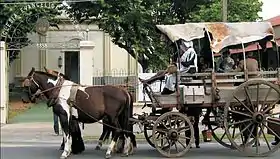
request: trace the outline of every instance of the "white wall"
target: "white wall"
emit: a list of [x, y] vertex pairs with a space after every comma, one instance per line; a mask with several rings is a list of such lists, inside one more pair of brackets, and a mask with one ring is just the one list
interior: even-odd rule
[[[120, 72], [120, 69], [127, 74], [128, 70], [128, 57], [127, 52], [123, 49], [114, 44], [110, 40], [110, 45], [105, 46], [104, 36], [105, 38], [104, 32], [98, 29], [97, 25], [81, 25], [77, 28], [71, 24], [64, 24], [59, 26], [60, 30], [55, 29], [53, 28], [48, 31], [47, 36], [47, 44], [51, 47], [53, 47], [49, 45], [68, 43], [74, 39], [78, 39], [82, 40], [93, 41], [95, 45], [93, 52], [92, 51], [93, 56], [91, 60], [93, 69], [92, 76], [96, 75], [97, 72], [99, 72], [99, 76], [103, 76], [103, 69], [104, 65], [103, 62], [103, 58], [106, 47], [110, 47], [110, 56], [111, 54], [109, 71], [117, 70], [115, 71]], [[64, 62], [64, 51], [79, 51], [79, 45], [75, 48], [70, 49], [64, 48], [60, 48], [56, 49], [52, 48], [48, 48], [46, 51], [46, 68], [53, 69], [65, 73]], [[38, 70], [40, 67], [39, 53], [39, 49], [34, 45], [32, 46], [28, 46], [22, 49], [22, 54], [25, 55], [21, 57], [22, 63], [22, 69], [21, 76], [26, 76], [29, 72], [32, 67]], [[31, 41], [38, 44], [38, 36], [35, 32], [34, 34], [30, 35]], [[136, 64], [135, 60], [131, 57], [130, 63], [130, 67], [132, 70], [136, 69]], [[63, 65], [61, 69], [59, 69], [58, 64], [58, 59], [60, 55], [63, 60]], [[15, 74], [11, 72], [10, 77], [16, 76]], [[130, 72], [136, 72], [135, 70]], [[88, 29], [88, 32], [85, 31]]]
[[103, 71], [103, 64], [104, 46], [104, 33], [101, 31], [90, 31], [88, 34], [88, 41], [93, 41], [95, 45], [94, 48], [92, 62], [93, 70], [92, 74], [93, 74], [98, 71], [101, 72]]
[[8, 79], [8, 75], [6, 71], [7, 71], [8, 63], [7, 53], [5, 47], [5, 42], [2, 42], [1, 40], [0, 47], [0, 90], [1, 88], [0, 93], [0, 123], [5, 123], [7, 122], [8, 114]]
[[[22, 65], [22, 69], [21, 76], [26, 77], [30, 71], [33, 66], [35, 69], [36, 70], [40, 69], [39, 60], [39, 49], [37, 47], [33, 46], [26, 46], [28, 47], [24, 47], [21, 52], [22, 56], [21, 55]], [[33, 33], [35, 34], [29, 34], [28, 36], [31, 41], [35, 43], [39, 42], [38, 41], [38, 37], [37, 34]]]

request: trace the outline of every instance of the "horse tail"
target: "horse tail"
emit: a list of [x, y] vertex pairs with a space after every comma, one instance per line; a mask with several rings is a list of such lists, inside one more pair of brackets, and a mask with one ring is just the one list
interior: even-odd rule
[[[129, 133], [129, 135], [131, 139], [131, 141], [133, 145], [133, 147], [136, 147], [136, 137], [133, 133], [133, 124], [132, 122], [128, 120], [128, 128], [129, 126], [128, 130], [132, 132]], [[131, 93], [129, 92], [128, 91], [129, 98], [130, 96], [130, 101], [128, 105], [129, 106], [128, 111], [129, 109], [129, 118], [127, 119], [133, 118], [133, 98]]]
[[124, 123], [124, 129], [127, 131], [131, 131], [129, 132], [125, 132], [126, 135], [127, 133], [128, 138], [129, 136], [134, 147], [136, 147], [136, 138], [134, 134], [133, 133], [133, 124], [129, 119], [133, 117], [133, 99], [132, 94], [127, 91], [126, 90], [127, 98], [125, 108], [123, 123]]

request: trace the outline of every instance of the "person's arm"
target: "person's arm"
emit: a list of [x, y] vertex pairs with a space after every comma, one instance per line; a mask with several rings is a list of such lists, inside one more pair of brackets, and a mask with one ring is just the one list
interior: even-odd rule
[[244, 61], [242, 61], [244, 60], [240, 61], [238, 66], [237, 67], [234, 71], [235, 72], [241, 72], [243, 69], [243, 65]]

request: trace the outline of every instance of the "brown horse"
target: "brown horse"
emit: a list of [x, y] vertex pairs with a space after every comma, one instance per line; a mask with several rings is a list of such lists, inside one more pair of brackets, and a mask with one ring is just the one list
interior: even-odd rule
[[[103, 128], [102, 133], [95, 148], [96, 150], [100, 150], [102, 146], [104, 141], [108, 139], [110, 139], [109, 138], [111, 134], [112, 138], [113, 138], [115, 131], [116, 130], [110, 127], [106, 125], [108, 124], [111, 125], [111, 123], [109, 123], [109, 121], [107, 117], [105, 117], [101, 120], [106, 124], [102, 126], [104, 127]], [[44, 68], [45, 72], [57, 77], [58, 78], [63, 78], [67, 80], [70, 80], [67, 76], [62, 73], [59, 72], [54, 70], [48, 69], [45, 66]], [[115, 151], [118, 152], [122, 152], [124, 144], [124, 137], [122, 134], [119, 139]], [[136, 146], [136, 140], [134, 134], [132, 137], [132, 143], [135, 148]], [[63, 139], [60, 150], [61, 149], [63, 149], [64, 145], [64, 141]], [[133, 113], [132, 111], [131, 113]], [[132, 96], [131, 97], [132, 99]]]
[[[116, 131], [113, 139], [106, 153], [106, 158], [110, 158], [114, 147], [117, 140], [122, 133], [125, 137], [124, 155], [128, 156], [130, 153], [129, 151], [133, 149], [131, 145], [131, 139], [133, 135], [133, 131], [125, 131], [128, 130], [132, 130], [132, 124], [129, 123], [129, 119], [132, 115], [131, 111], [133, 102], [131, 97], [127, 91], [110, 85], [102, 86], [91, 86], [87, 87], [78, 85], [71, 81], [62, 78], [58, 79], [54, 76], [44, 72], [36, 71], [33, 67], [23, 83], [24, 93], [22, 98], [23, 102], [34, 102], [34, 98], [39, 88], [47, 98], [54, 98], [55, 104], [53, 109], [54, 113], [59, 116], [64, 134], [64, 139], [65, 143], [64, 150], [60, 158], [67, 158], [71, 152], [71, 140], [72, 136], [71, 129], [73, 119], [83, 123], [93, 123], [99, 121], [105, 116], [110, 120], [111, 125]], [[57, 88], [53, 86], [58, 86]]]

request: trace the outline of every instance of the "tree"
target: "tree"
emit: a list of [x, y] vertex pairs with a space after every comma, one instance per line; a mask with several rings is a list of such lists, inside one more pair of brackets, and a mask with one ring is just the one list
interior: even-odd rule
[[[168, 59], [172, 51], [167, 44], [161, 41], [161, 35], [157, 30], [156, 25], [163, 24], [175, 24], [188, 22], [211, 21], [221, 21], [221, 0], [197, 0], [193, 1], [187, 0], [109, 0], [99, 0], [101, 1], [89, 2], [69, 3], [70, 7], [66, 9], [68, 14], [76, 18], [81, 22], [85, 21], [97, 24], [101, 29], [112, 37], [112, 41], [121, 48], [123, 48], [141, 64], [144, 71], [148, 68], [156, 68], [160, 69], [165, 67], [169, 60]], [[229, 2], [229, 20], [234, 21], [254, 21], [259, 18], [256, 16], [261, 7], [261, 3], [257, 2], [253, 2], [254, 0], [233, 0]], [[245, 5], [245, 7], [240, 7], [240, 5]], [[248, 12], [252, 13], [245, 15]]]
[[[262, 18], [258, 16], [258, 12], [260, 12], [263, 4], [262, 2], [255, 0], [229, 0], [228, 3], [228, 21], [231, 22], [246, 22], [251, 21], [262, 20]], [[203, 5], [199, 5], [199, 10], [197, 10], [191, 13], [190, 18], [195, 22], [215, 22], [222, 21], [222, 11], [221, 13], [222, 5], [221, 0], [212, 0], [212, 3], [205, 4]]]
[[[52, 26], [56, 26], [54, 25], [59, 21], [56, 17], [57, 15], [61, 15], [61, 12], [58, 7], [56, 8], [33, 7], [27, 10], [21, 9], [27, 4], [19, 4], [15, 5], [11, 3], [9, 4], [0, 4], [0, 32], [2, 36], [3, 31], [7, 31], [7, 35], [3, 38], [1, 35], [1, 40], [5, 40], [8, 44], [10, 44], [9, 48], [16, 48], [16, 49], [8, 51], [10, 63], [16, 59], [20, 51], [18, 50], [30, 44], [30, 40], [28, 38], [28, 34], [31, 33], [35, 32], [35, 24], [38, 18], [43, 16], [47, 18]], [[17, 15], [9, 27], [10, 28], [4, 28], [7, 26], [5, 26], [7, 22], [12, 15]], [[4, 38], [7, 37], [6, 39]]]

